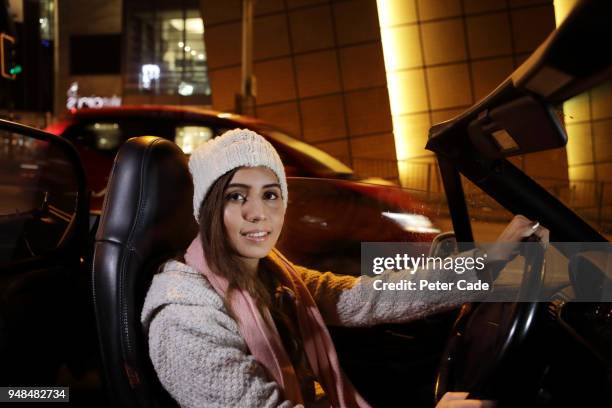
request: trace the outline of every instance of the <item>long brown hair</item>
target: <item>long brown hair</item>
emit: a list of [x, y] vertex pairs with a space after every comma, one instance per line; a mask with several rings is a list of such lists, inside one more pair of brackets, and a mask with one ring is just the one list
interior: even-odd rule
[[230, 306], [230, 299], [234, 290], [239, 289], [247, 290], [255, 300], [262, 317], [264, 308], [271, 305], [271, 296], [268, 289], [257, 274], [248, 273], [243, 262], [239, 258], [227, 235], [224, 223], [225, 191], [239, 167], [226, 173], [215, 181], [208, 192], [200, 207], [198, 220], [200, 227], [201, 241], [207, 264], [212, 272], [224, 277], [228, 280], [229, 284], [224, 301], [225, 306], [231, 316], [236, 320], [236, 316]]
[[228, 280], [229, 285], [223, 301], [228, 314], [238, 322], [237, 316], [232, 309], [230, 300], [234, 290], [239, 288], [248, 291], [256, 302], [258, 309], [263, 318], [265, 307], [269, 309], [272, 319], [263, 319], [271, 328], [275, 324], [294, 367], [303, 367], [303, 345], [296, 319], [295, 313], [291, 318], [287, 313], [287, 303], [279, 304], [274, 301], [273, 290], [277, 294], [272, 270], [266, 269], [267, 262], [261, 262], [256, 274], [248, 273], [243, 262], [241, 262], [227, 235], [224, 222], [225, 190], [238, 169], [238, 167], [218, 178], [211, 187], [201, 205], [198, 218], [202, 245], [207, 264], [211, 271], [224, 277]]

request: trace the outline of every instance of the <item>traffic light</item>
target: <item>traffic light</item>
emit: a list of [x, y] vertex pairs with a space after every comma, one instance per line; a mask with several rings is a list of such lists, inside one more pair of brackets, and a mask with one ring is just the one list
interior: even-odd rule
[[15, 38], [5, 33], [0, 33], [0, 65], [2, 77], [13, 80], [16, 78], [16, 75], [22, 72], [22, 67], [16, 63]]

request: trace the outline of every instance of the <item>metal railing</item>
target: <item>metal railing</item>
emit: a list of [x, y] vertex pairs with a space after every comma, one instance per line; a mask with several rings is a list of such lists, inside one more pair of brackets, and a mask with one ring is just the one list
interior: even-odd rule
[[179, 70], [164, 70], [160, 75], [159, 79], [152, 80], [150, 84], [150, 89], [142, 89], [142, 74], [137, 72], [125, 75], [125, 83], [124, 87], [127, 92], [135, 93], [140, 92], [149, 92], [155, 94], [179, 94], [179, 89], [182, 82], [194, 87], [190, 93], [209, 95], [211, 91], [210, 86], [207, 69], [203, 67], [198, 67], [194, 68], [189, 68], [183, 71]]
[[[609, 229], [612, 225], [612, 182], [585, 180], [572, 180], [542, 177], [535, 177], [536, 181], [564, 203], [583, 217], [603, 229]], [[355, 173], [362, 177], [379, 177], [393, 182], [405, 188], [431, 193], [444, 193], [442, 182], [437, 163], [432, 161], [432, 157], [422, 157], [405, 160], [376, 159], [359, 157], [352, 160], [352, 165]], [[466, 196], [472, 205], [487, 207], [493, 209], [499, 206], [495, 201], [472, 184], [464, 180], [463, 186]]]
[[552, 193], [571, 208], [587, 219], [602, 227], [612, 224], [612, 182], [588, 180], [562, 180], [547, 178], [542, 178], [537, 180]]
[[429, 192], [443, 192], [442, 183], [437, 163], [432, 161], [432, 157], [426, 158], [427, 157], [404, 160], [395, 160], [355, 157], [352, 161], [352, 166], [356, 174], [364, 178], [371, 177], [377, 177], [394, 182], [405, 188]]

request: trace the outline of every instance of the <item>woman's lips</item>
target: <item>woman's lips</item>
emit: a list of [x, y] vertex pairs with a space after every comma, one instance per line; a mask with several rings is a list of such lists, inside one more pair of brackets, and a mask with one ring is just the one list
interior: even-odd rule
[[256, 242], [256, 243], [265, 241], [269, 236], [271, 232], [265, 231], [257, 231], [255, 232], [251, 232], [242, 234], [244, 238], [252, 242]]

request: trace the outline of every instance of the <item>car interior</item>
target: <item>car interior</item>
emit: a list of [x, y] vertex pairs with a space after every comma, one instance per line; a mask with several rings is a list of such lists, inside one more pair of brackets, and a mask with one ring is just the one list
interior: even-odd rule
[[[138, 315], [147, 285], [162, 261], [184, 248], [195, 233], [190, 207], [189, 175], [180, 151], [169, 142], [153, 138], [139, 138], [128, 141], [119, 153], [112, 172], [105, 207], [96, 238], [94, 261], [94, 298], [106, 376], [113, 395], [125, 406], [137, 406], [137, 402], [169, 401], [159, 395], [160, 389], [147, 357], [146, 339], [142, 338]], [[574, 32], [575, 22], [594, 12], [587, 10], [572, 17], [526, 63], [485, 99], [456, 119], [432, 127], [427, 147], [437, 154], [457, 241], [474, 242], [460, 176], [466, 177], [512, 212], [522, 213], [550, 227], [552, 241], [607, 242], [602, 235], [506, 159], [511, 156], [564, 146], [567, 140], [561, 124], [551, 107], [553, 103], [582, 91], [592, 84], [582, 79], [601, 76], [611, 64], [595, 62], [575, 74], [574, 80], [553, 89], [534, 88], [533, 78], [549, 63], [571, 72], [572, 64], [564, 59], [558, 49], [577, 47], [569, 38], [593, 35], [589, 32]], [[443, 355], [435, 386], [437, 398], [450, 389], [469, 389], [475, 397], [501, 396], [503, 406], [512, 406], [526, 399], [546, 404], [578, 400], [579, 394], [570, 391], [573, 385], [584, 391], [582, 400], [598, 401], [605, 389], [606, 351], [575, 341], [576, 330], [565, 316], [582, 316], [597, 320], [595, 327], [605, 326], [605, 319], [594, 318], [594, 306], [567, 306], [561, 301], [554, 303], [502, 303], [465, 306], [460, 312], [432, 319], [433, 324], [425, 330], [428, 340], [447, 337], [431, 329], [437, 325], [440, 333], [448, 332], [448, 324], [457, 317]], [[362, 331], [331, 328], [344, 366], [355, 385], [377, 406], [385, 406], [392, 402], [373, 390], [395, 382], [387, 377], [377, 383], [373, 373], [382, 368], [405, 376], [401, 380], [406, 381], [418, 365], [406, 346], [414, 343], [408, 327], [379, 327]], [[526, 280], [541, 280], [543, 254], [535, 253], [529, 256], [525, 266]], [[590, 264], [597, 281], [605, 280], [604, 270], [591, 260]], [[567, 253], [571, 265], [587, 262], [582, 254], [578, 259]], [[564, 347], [572, 354], [560, 361], [554, 360]], [[168, 196], [161, 193], [165, 185], [181, 194]], [[403, 350], [413, 363], [397, 360]], [[555, 339], [555, 345], [540, 353], [551, 338]], [[388, 359], [381, 357], [381, 350], [389, 351]], [[604, 344], [610, 333], [598, 337]], [[490, 328], [490, 321], [497, 322], [495, 330]], [[424, 360], [437, 355], [424, 353]], [[584, 372], [578, 380], [573, 372]], [[377, 351], [376, 357], [363, 350]]]

